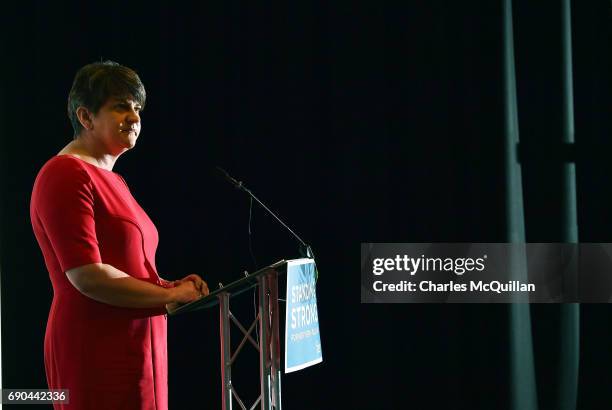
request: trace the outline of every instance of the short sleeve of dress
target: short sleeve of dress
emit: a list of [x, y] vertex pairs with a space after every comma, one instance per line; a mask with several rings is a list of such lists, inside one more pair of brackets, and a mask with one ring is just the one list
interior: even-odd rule
[[94, 215], [94, 188], [91, 178], [85, 169], [75, 159], [63, 158], [49, 162], [39, 175], [34, 188], [33, 204], [36, 216], [51, 245], [63, 272], [84, 265], [101, 262], [101, 258], [96, 235]]

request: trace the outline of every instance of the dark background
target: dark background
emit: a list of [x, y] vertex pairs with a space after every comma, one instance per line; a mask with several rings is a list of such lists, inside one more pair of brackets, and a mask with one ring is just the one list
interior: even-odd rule
[[[309, 243], [316, 252], [320, 274], [318, 293], [324, 363], [283, 378], [283, 401], [287, 409], [506, 408], [509, 398], [508, 307], [503, 305], [361, 305], [359, 298], [359, 246], [361, 242], [504, 242], [508, 226], [504, 223], [502, 20], [501, 2], [485, 0], [462, 2], [291, 2], [284, 4], [236, 2], [65, 3], [22, 1], [2, 9], [0, 97], [2, 326], [2, 379], [5, 388], [44, 388], [43, 337], [52, 291], [44, 263], [29, 223], [29, 196], [39, 167], [72, 139], [64, 104], [76, 69], [95, 60], [112, 59], [137, 70], [147, 89], [148, 97], [138, 146], [120, 159], [115, 167], [161, 232], [156, 264], [162, 276], [172, 280], [197, 271], [211, 284], [233, 281], [243, 271], [284, 258], [298, 257], [297, 245], [288, 234], [256, 206], [252, 213], [254, 264], [248, 250], [248, 198], [216, 178], [211, 170], [218, 164], [243, 181]], [[577, 142], [583, 146], [577, 164], [579, 236], [582, 242], [611, 242], [610, 151], [611, 10], [609, 0], [573, 2], [574, 98]], [[543, 149], [561, 134], [561, 57], [560, 6], [558, 1], [519, 1], [514, 4], [514, 34], [521, 140]], [[220, 408], [218, 313], [212, 310], [169, 319], [170, 408]], [[581, 305], [580, 409], [602, 409], [612, 407], [610, 308], [606, 305]], [[556, 241], [559, 223], [559, 182], [550, 175], [550, 162], [539, 156], [523, 166], [527, 238], [531, 242]], [[554, 395], [558, 306], [531, 306], [540, 409]], [[258, 377], [255, 360], [235, 371], [235, 386], [242, 397], [255, 398]], [[252, 311], [253, 298], [246, 297], [235, 310], [245, 322]], [[250, 351], [243, 360], [257, 359]]]

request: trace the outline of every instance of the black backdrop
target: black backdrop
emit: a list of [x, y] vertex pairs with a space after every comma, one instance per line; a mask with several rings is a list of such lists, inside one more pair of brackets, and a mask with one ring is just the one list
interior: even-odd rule
[[[29, 195], [37, 170], [72, 138], [64, 106], [74, 73], [82, 64], [109, 58], [138, 70], [147, 89], [148, 99], [138, 146], [119, 160], [114, 170], [122, 174], [161, 232], [156, 264], [162, 275], [171, 279], [196, 271], [210, 283], [226, 282], [255, 267], [248, 250], [248, 199], [214, 177], [211, 169], [218, 164], [243, 181], [314, 247], [320, 271], [318, 293], [324, 364], [283, 377], [283, 401], [288, 409], [506, 408], [509, 397], [508, 306], [498, 305], [361, 305], [359, 299], [359, 242], [497, 242], [505, 239], [502, 166], [503, 151], [502, 41], [500, 1], [464, 2], [295, 2], [288, 4], [249, 4], [245, 2], [175, 3], [87, 3], [23, 2], [2, 8], [1, 161], [2, 375], [5, 388], [44, 388], [42, 344], [52, 289], [28, 220]], [[576, 139], [590, 148], [577, 165], [580, 241], [610, 241], [609, 183], [612, 170], [605, 156], [610, 147], [610, 3], [593, 0], [572, 4]], [[537, 144], [561, 133], [560, 8], [556, 1], [517, 2], [513, 5], [521, 139]], [[217, 312], [172, 318], [169, 323], [171, 409], [221, 408]], [[608, 305], [582, 305], [579, 409], [610, 408], [611, 356]], [[555, 191], [542, 176], [543, 165], [535, 163], [523, 169], [528, 241], [553, 241], [557, 224]], [[534, 339], [540, 401], [554, 393], [557, 306], [533, 306]], [[253, 209], [253, 246], [258, 266], [298, 254], [295, 241], [258, 208]], [[238, 393], [253, 398], [256, 376], [246, 365], [236, 373]], [[253, 310], [249, 298], [238, 309], [244, 320]]]

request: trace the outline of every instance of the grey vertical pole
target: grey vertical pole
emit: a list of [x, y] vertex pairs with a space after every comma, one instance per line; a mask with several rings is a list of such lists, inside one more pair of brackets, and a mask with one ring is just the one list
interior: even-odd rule
[[261, 410], [271, 410], [270, 397], [270, 376], [268, 363], [270, 355], [269, 352], [269, 325], [270, 321], [269, 306], [269, 291], [267, 281], [267, 275], [260, 275], [258, 278], [260, 324], [259, 328], [260, 332], [259, 336], [260, 360], [260, 372], [261, 394]]
[[[564, 144], [574, 144], [575, 140], [573, 93], [573, 71], [572, 56], [571, 15], [570, 0], [562, 0], [562, 52], [563, 96], [563, 129], [562, 140]], [[565, 162], [563, 169], [564, 187], [563, 192], [564, 198], [563, 205], [564, 221], [563, 230], [564, 240], [569, 243], [578, 243], [577, 205], [576, 192], [576, 177], [575, 164], [572, 162]]]
[[[2, 347], [1, 340], [1, 330], [0, 333], [0, 390], [3, 386], [2, 381], [2, 352], [1, 345]], [[0, 330], [1, 328], [1, 288], [2, 290], [1, 283], [1, 268], [0, 271]], [[2, 404], [0, 400], [0, 410], [2, 410]]]
[[232, 406], [231, 367], [230, 362], [231, 358], [230, 329], [229, 302], [229, 295], [226, 291], [219, 295], [220, 316], [221, 362], [222, 388], [222, 410], [231, 410]]
[[[504, 53], [503, 52], [505, 110], [504, 114], [505, 128], [505, 189], [506, 203], [505, 207], [507, 224], [506, 231], [506, 241], [512, 244], [510, 251], [512, 253], [510, 258], [512, 278], [519, 280], [526, 280], [527, 276], [526, 258], [524, 245], [525, 241], [525, 232], [521, 167], [518, 160], [516, 148], [519, 141], [519, 130], [514, 57], [513, 27], [512, 16], [512, 0], [504, 0], [503, 7], [503, 31]], [[510, 307], [510, 333], [511, 410], [537, 410], [537, 393], [533, 355], [530, 312], [530, 307], [527, 300], [516, 300]]]
[[[579, 355], [579, 303], [561, 304], [560, 339], [561, 337], [560, 355], [558, 409], [563, 410], [575, 410], [577, 402]], [[567, 144], [574, 144], [574, 138], [572, 59], [571, 13], [570, 0], [562, 0], [561, 26], [562, 36], [563, 128], [562, 143]], [[563, 242], [572, 243], [578, 243], [577, 205], [576, 192], [576, 178], [575, 163], [565, 161], [562, 165], [563, 180], [562, 203]]]

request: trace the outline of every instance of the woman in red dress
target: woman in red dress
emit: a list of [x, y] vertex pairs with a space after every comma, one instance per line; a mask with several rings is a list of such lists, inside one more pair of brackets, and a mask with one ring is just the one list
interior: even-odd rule
[[135, 145], [141, 128], [140, 113], [147, 97], [137, 73], [112, 61], [86, 65], [76, 75], [68, 100], [68, 113], [74, 129], [74, 139], [42, 167], [34, 184], [30, 212], [34, 233], [41, 248], [54, 290], [54, 295], [47, 325], [44, 348], [46, 376], [50, 389], [69, 389], [69, 404], [54, 404], [55, 409], [152, 410], [167, 410], [167, 386], [166, 305], [189, 302], [209, 293], [206, 283], [197, 275], [190, 275], [180, 281], [169, 282], [159, 277], [155, 263], [158, 235], [155, 226], [133, 197], [123, 178], [112, 170], [117, 158]]

